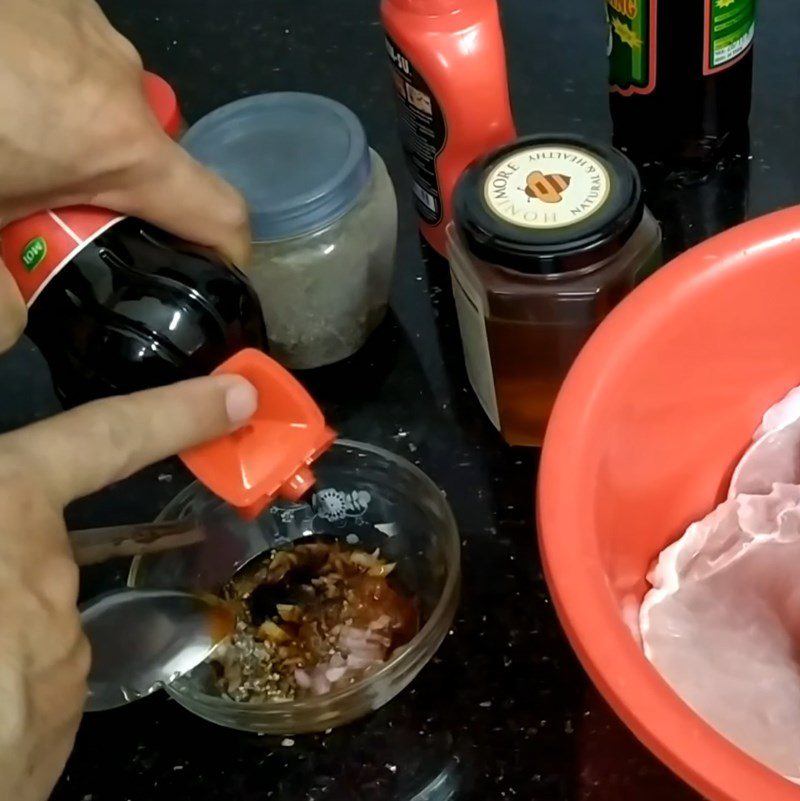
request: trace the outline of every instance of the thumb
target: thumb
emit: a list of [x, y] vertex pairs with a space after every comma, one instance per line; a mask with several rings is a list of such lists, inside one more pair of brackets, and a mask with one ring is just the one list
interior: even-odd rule
[[256, 410], [257, 396], [255, 388], [243, 378], [231, 374], [196, 379], [157, 389], [97, 401], [0, 437], [0, 451], [10, 454], [17, 464], [31, 469], [53, 501], [63, 506], [75, 499], [91, 493], [128, 476], [147, 465], [237, 429], [247, 421]]
[[0, 258], [0, 353], [4, 352], [12, 347], [19, 338], [23, 332], [27, 321], [27, 309], [16, 283]]
[[137, 167], [130, 172], [123, 187], [99, 195], [92, 203], [144, 219], [191, 242], [213, 247], [238, 266], [246, 266], [250, 252], [250, 233], [247, 206], [239, 192], [217, 175], [196, 162], [187, 152], [159, 130], [150, 138], [150, 143]]

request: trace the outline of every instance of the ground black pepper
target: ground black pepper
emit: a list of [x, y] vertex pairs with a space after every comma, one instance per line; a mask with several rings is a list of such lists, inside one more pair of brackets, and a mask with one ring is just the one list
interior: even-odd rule
[[235, 630], [212, 656], [220, 692], [236, 701], [260, 703], [320, 695], [353, 683], [375, 666], [387, 662], [396, 649], [410, 641], [419, 629], [420, 619], [418, 601], [401, 587], [393, 574], [396, 566], [382, 558], [377, 550], [372, 553], [336, 542], [305, 542], [289, 550], [274, 550], [240, 573], [224, 588], [223, 596], [236, 615]]

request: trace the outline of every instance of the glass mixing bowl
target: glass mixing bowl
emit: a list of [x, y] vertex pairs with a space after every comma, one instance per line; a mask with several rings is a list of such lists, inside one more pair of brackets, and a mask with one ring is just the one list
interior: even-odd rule
[[312, 494], [302, 503], [277, 502], [254, 521], [244, 522], [235, 511], [198, 483], [191, 484], [168, 505], [158, 518], [159, 522], [195, 517], [200, 521], [206, 537], [200, 542], [177, 550], [139, 557], [133, 561], [127, 585], [138, 588], [168, 588], [198, 592], [217, 592], [245, 563], [274, 548], [285, 548], [308, 537], [336, 538], [369, 551], [379, 547], [383, 558], [397, 563], [396, 574], [403, 585], [420, 600], [423, 627], [409, 643], [395, 651], [389, 660], [352, 685], [320, 696], [293, 701], [243, 704], [221, 696], [215, 686], [212, 668], [204, 664], [165, 688], [169, 695], [190, 711], [210, 721], [241, 730], [284, 735], [323, 730], [347, 723], [383, 705], [408, 685], [437, 650], [450, 628], [457, 604], [460, 579], [460, 543], [455, 521], [444, 496], [425, 474], [405, 460], [385, 450], [367, 444], [340, 440], [313, 466], [317, 481]]

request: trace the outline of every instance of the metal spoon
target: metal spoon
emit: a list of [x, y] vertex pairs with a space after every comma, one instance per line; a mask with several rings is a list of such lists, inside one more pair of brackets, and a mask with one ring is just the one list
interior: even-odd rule
[[150, 694], [201, 664], [232, 630], [234, 621], [232, 612], [218, 600], [174, 591], [126, 589], [110, 593], [92, 600], [81, 608], [82, 625], [93, 649], [86, 711], [98, 711], [117, 707]]

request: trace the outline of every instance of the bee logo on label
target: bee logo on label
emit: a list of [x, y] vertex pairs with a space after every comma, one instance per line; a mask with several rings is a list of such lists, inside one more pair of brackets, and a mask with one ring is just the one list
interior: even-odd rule
[[559, 203], [563, 198], [563, 193], [569, 186], [572, 180], [569, 176], [558, 174], [544, 174], [540, 171], [534, 171], [528, 175], [526, 181], [525, 192], [529, 197], [534, 198], [546, 203]]

